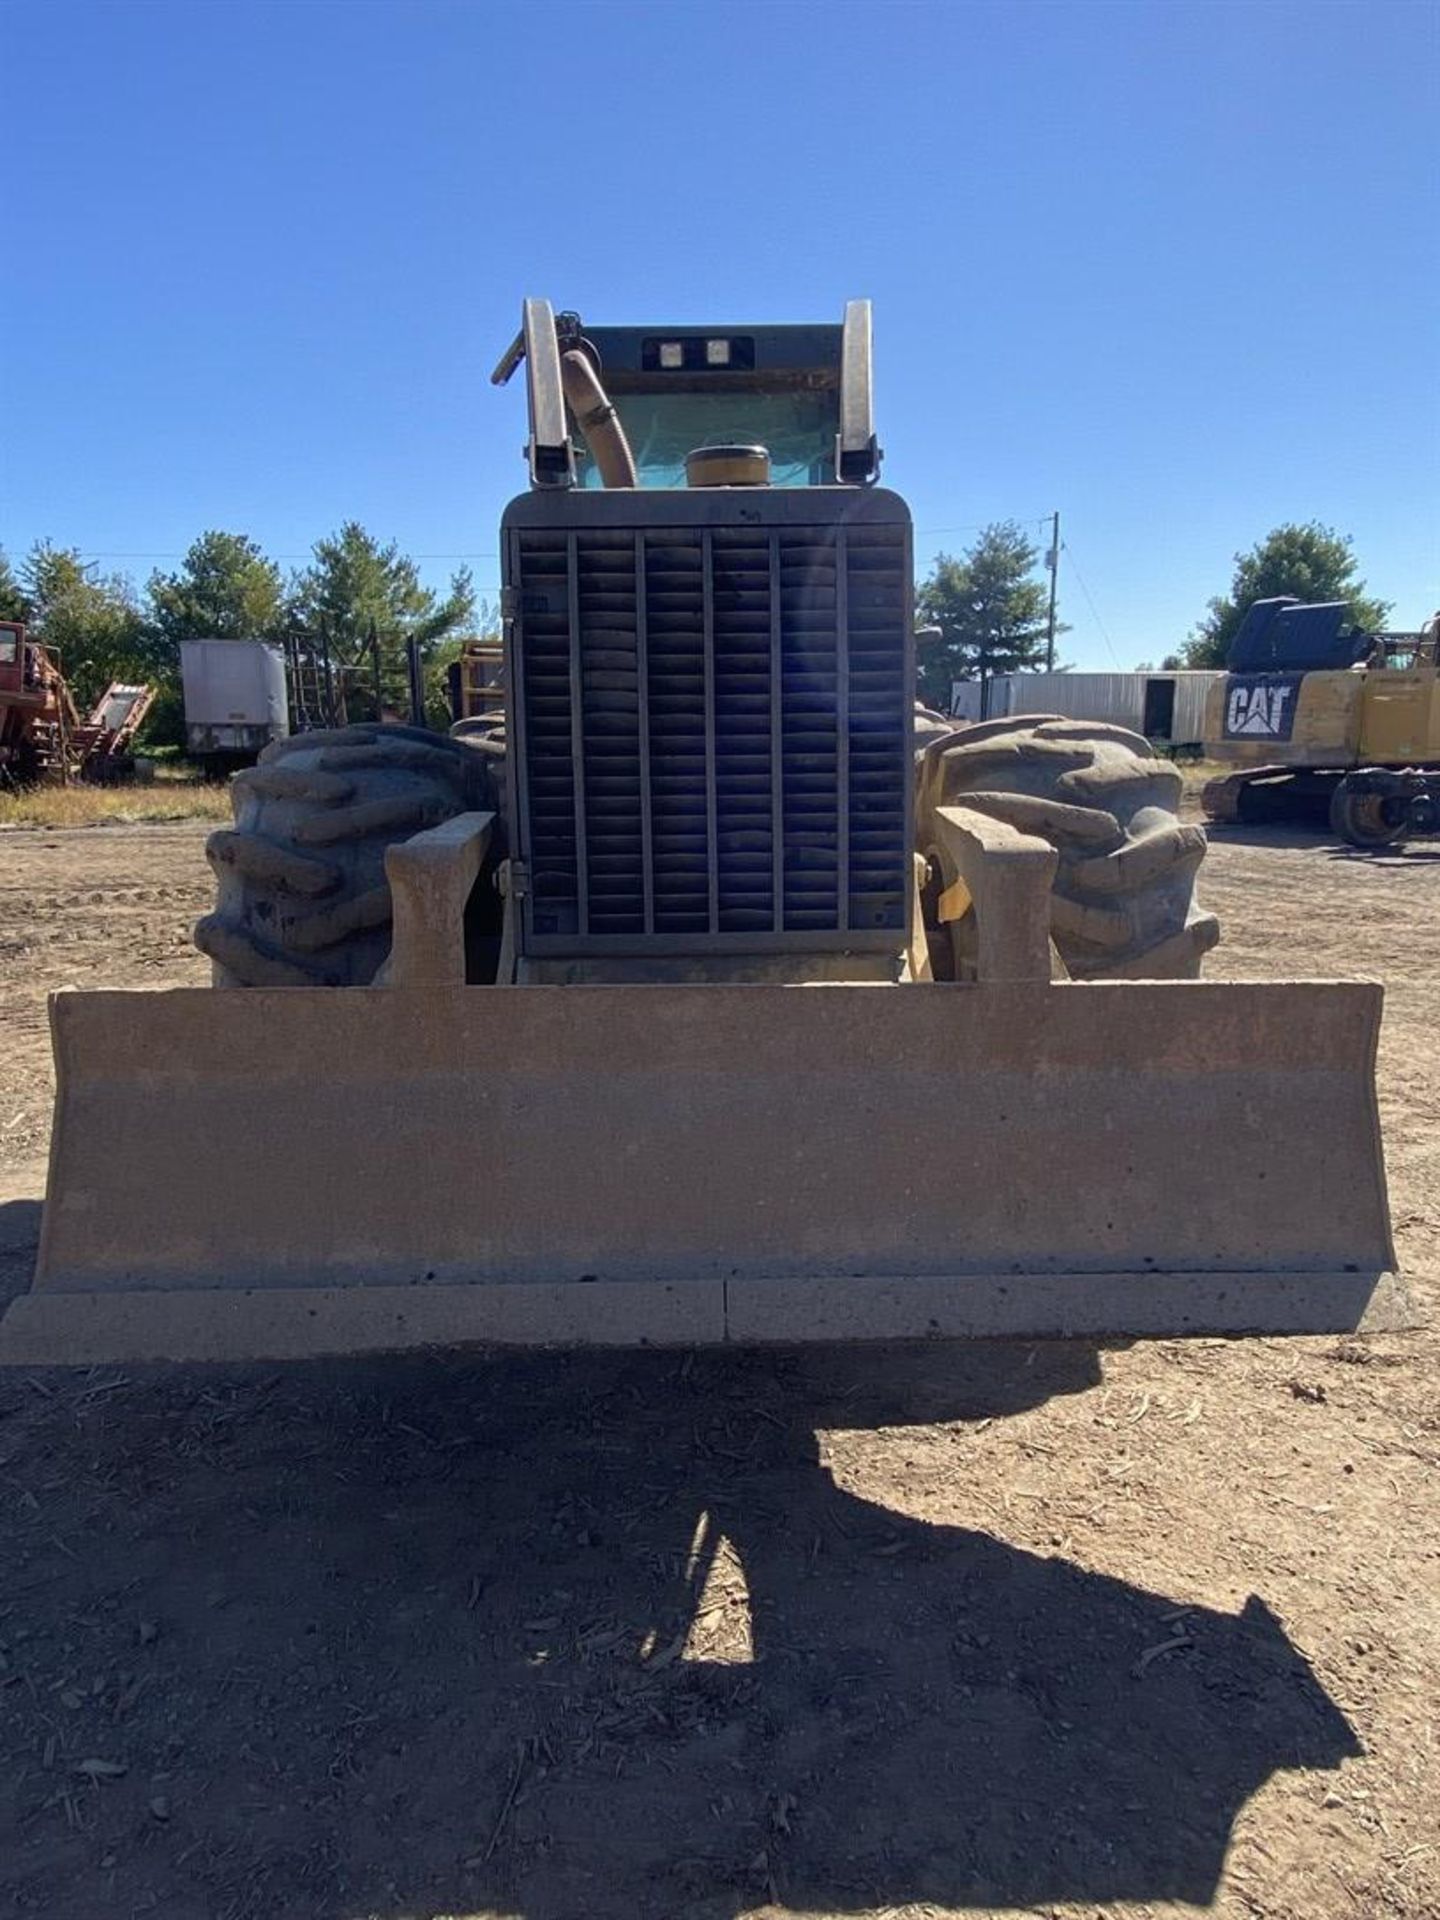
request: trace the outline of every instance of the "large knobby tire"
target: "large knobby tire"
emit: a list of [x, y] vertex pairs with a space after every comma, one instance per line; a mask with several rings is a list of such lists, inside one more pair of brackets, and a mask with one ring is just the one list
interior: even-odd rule
[[416, 728], [374, 725], [296, 735], [265, 748], [258, 764], [231, 782], [235, 826], [210, 835], [205, 852], [218, 880], [216, 908], [195, 927], [195, 944], [216, 964], [216, 984], [229, 987], [368, 985], [390, 952], [393, 908], [383, 863], [387, 848], [463, 812], [495, 808], [491, 761], [478, 749]]
[[[954, 730], [921, 746], [917, 771], [918, 844], [932, 871], [926, 906], [956, 877], [946, 872], [931, 824], [937, 806], [962, 804], [1050, 842], [1060, 856], [1052, 894], [1051, 936], [1071, 978], [1193, 978], [1219, 935], [1219, 922], [1195, 903], [1195, 876], [1207, 846], [1204, 830], [1176, 817], [1183, 781], [1173, 764], [1153, 758], [1145, 738], [1117, 726], [1049, 717], [1000, 719]], [[932, 956], [940, 977], [964, 977], [973, 945], [973, 915], [946, 927], [928, 926]]]

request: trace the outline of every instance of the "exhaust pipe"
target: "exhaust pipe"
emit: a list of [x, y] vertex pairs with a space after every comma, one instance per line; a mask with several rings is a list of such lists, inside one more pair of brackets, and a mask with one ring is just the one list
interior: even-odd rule
[[565, 398], [580, 426], [607, 489], [634, 489], [638, 484], [636, 467], [629, 444], [614, 408], [588, 355], [579, 349], [570, 349], [561, 356], [561, 375]]

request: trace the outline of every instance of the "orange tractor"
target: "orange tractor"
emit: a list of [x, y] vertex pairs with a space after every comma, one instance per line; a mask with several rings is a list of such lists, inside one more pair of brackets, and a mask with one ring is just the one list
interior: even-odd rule
[[86, 718], [81, 718], [66, 680], [52, 651], [29, 637], [23, 623], [0, 620], [0, 785], [21, 786], [78, 778], [101, 783], [127, 778], [134, 772], [132, 742], [156, 695], [150, 685], [112, 682]]

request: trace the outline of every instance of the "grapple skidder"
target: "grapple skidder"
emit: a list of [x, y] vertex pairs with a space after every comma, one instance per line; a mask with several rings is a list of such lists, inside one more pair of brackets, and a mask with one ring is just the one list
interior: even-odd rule
[[447, 736], [379, 725], [283, 740], [234, 781], [235, 823], [208, 844], [219, 892], [196, 937], [215, 965], [213, 989], [56, 995], [57, 1111], [39, 1269], [0, 1333], [12, 1362], [279, 1357], [465, 1343], [809, 1341], [912, 1336], [1125, 1336], [1338, 1330], [1400, 1322], [1373, 1085], [1381, 989], [1368, 983], [1211, 984], [1196, 977], [1218, 928], [1194, 901], [1205, 836], [1177, 819], [1179, 777], [1127, 731], [1039, 717], [958, 728], [913, 709], [911, 517], [878, 479], [868, 304], [851, 303], [840, 326], [592, 328], [533, 299], [496, 379], [525, 368], [531, 483], [502, 519], [505, 710]]

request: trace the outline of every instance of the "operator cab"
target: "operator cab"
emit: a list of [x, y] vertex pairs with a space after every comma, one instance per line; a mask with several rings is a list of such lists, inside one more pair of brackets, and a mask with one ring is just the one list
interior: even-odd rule
[[[770, 454], [770, 485], [819, 486], [835, 482], [842, 330], [841, 326], [789, 326], [683, 329], [596, 328], [585, 337], [598, 355], [600, 375], [632, 448], [641, 487], [680, 488], [687, 485], [686, 459], [697, 450], [758, 444]], [[582, 438], [577, 451], [577, 481], [584, 488], [601, 485], [597, 467]]]
[[25, 681], [26, 653], [26, 629], [23, 623], [0, 620], [0, 690], [15, 692], [20, 690]]
[[[589, 327], [573, 312], [554, 313], [547, 301], [526, 300], [519, 333], [491, 378], [504, 385], [524, 359], [529, 389], [531, 432], [529, 452], [533, 485], [597, 489], [617, 483], [605, 477], [594, 430], [617, 425], [633, 461], [634, 485], [646, 490], [677, 490], [696, 485], [768, 485], [788, 488], [875, 484], [882, 459], [873, 428], [870, 302], [850, 301], [840, 324], [659, 327]], [[572, 376], [577, 354], [589, 365], [591, 401], [576, 403]], [[748, 460], [693, 459], [722, 451]], [[760, 477], [758, 453], [768, 454], [768, 477]]]

